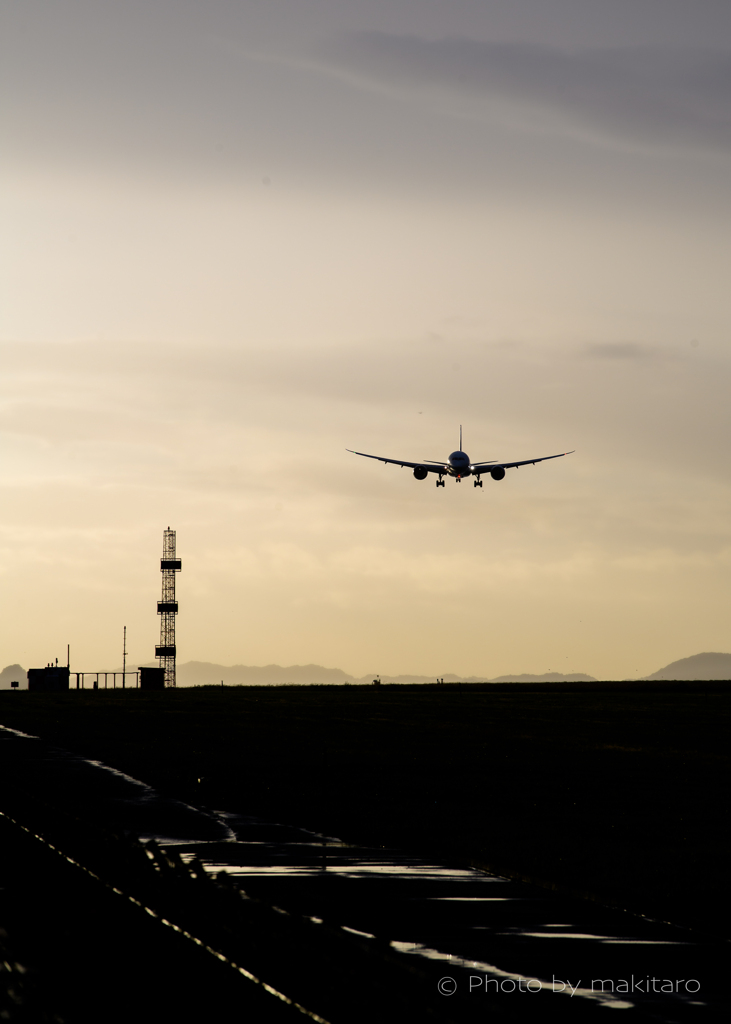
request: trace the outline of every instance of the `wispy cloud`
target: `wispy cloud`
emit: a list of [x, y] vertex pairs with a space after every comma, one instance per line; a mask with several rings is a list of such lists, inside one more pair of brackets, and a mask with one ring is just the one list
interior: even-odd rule
[[596, 140], [653, 148], [729, 150], [731, 146], [731, 53], [725, 50], [672, 50], [655, 48], [562, 50], [534, 44], [478, 41], [459, 37], [435, 39], [378, 32], [361, 32], [335, 37], [320, 47], [318, 58], [332, 71], [375, 88], [458, 97], [511, 106], [520, 124], [543, 130], [556, 128]]
[[636, 342], [608, 342], [606, 343], [589, 343], [580, 351], [583, 357], [606, 360], [638, 360], [657, 359], [662, 357], [660, 350], [655, 347]]

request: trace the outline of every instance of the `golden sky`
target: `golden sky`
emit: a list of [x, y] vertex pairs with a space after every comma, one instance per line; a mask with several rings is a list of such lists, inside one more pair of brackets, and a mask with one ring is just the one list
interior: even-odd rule
[[[731, 8], [717, 2], [525, 0], [484, 4], [462, 0], [266, 0], [108, 4], [30, 0], [4, 10], [3, 270], [0, 539], [3, 601], [0, 664], [42, 665], [71, 647], [73, 669], [111, 669], [120, 663], [122, 626], [128, 627], [130, 661], [150, 661], [157, 638], [162, 530], [176, 528], [180, 558], [178, 660], [339, 666], [348, 673], [500, 675], [507, 672], [584, 671], [603, 679], [644, 675], [679, 657], [729, 648], [731, 541], [729, 458], [731, 111]], [[508, 472], [504, 481], [445, 485], [348, 454], [346, 448], [414, 461], [445, 458], [457, 445], [459, 424], [472, 459], [516, 460], [576, 449], [568, 458]]]

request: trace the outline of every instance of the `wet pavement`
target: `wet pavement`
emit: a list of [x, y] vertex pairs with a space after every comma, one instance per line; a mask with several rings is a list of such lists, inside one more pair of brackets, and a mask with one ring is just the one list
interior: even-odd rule
[[641, 1011], [657, 1021], [703, 1020], [721, 1000], [719, 971], [727, 954], [723, 943], [695, 936], [685, 930], [653, 922], [474, 869], [454, 868], [432, 863], [391, 850], [357, 847], [301, 829], [220, 811], [216, 815], [233, 831], [235, 842], [178, 845], [183, 859], [199, 858], [210, 873], [225, 872], [250, 895], [389, 944], [400, 954], [442, 962], [444, 970], [444, 999], [450, 998], [454, 990], [476, 1001], [480, 993], [497, 992], [527, 1001], [540, 991], [585, 1006]]
[[581, 1018], [616, 1009], [633, 1019], [673, 1022], [712, 1020], [722, 1013], [729, 950], [726, 942], [473, 869], [436, 864], [394, 850], [357, 846], [299, 827], [264, 820], [233, 811], [199, 808], [163, 796], [147, 785], [109, 767], [0, 727], [0, 770], [12, 763], [28, 785], [97, 823], [173, 850], [186, 862], [200, 861], [210, 876], [223, 876], [251, 897], [328, 927], [334, 926], [410, 963], [437, 964], [434, 999], [435, 1014], [481, 1016], [481, 1006], [499, 1007], [510, 1017], [532, 1016], [532, 1005]]

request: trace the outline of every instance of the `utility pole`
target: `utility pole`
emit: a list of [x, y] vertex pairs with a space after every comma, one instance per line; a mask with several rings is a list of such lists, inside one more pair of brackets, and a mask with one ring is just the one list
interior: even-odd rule
[[127, 652], [126, 647], [126, 626], [124, 626], [123, 651], [123, 671], [122, 688], [125, 688], [126, 674], [126, 656]]

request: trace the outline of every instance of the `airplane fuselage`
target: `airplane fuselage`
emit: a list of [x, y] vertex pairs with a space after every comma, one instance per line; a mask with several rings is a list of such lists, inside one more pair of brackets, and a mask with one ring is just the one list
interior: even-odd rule
[[461, 451], [456, 451], [451, 453], [448, 459], [449, 468], [447, 470], [448, 475], [459, 478], [469, 476], [472, 472], [468, 455]]

